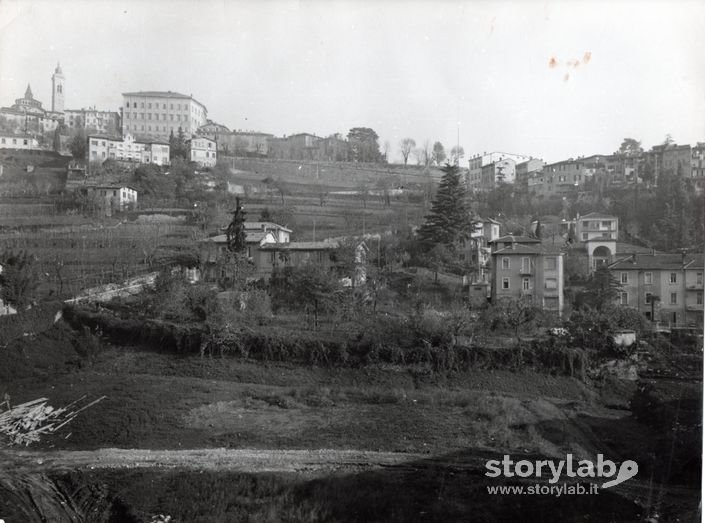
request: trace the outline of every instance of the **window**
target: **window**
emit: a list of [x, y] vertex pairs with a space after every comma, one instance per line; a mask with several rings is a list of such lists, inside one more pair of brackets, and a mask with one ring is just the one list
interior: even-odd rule
[[522, 257], [521, 266], [521, 272], [526, 273], [530, 271], [531, 266], [529, 257]]
[[677, 293], [670, 293], [670, 304], [675, 305], [677, 304]]
[[546, 279], [545, 280], [545, 288], [548, 289], [557, 289], [557, 279], [555, 278], [548, 278]]
[[588, 238], [588, 234], [586, 233], [582, 233], [582, 238], [583, 240], [587, 240]]
[[624, 284], [628, 284], [628, 273], [624, 272], [622, 272], [621, 275], [621, 283]]
[[703, 285], [703, 274], [702, 272], [698, 272], [696, 276], [696, 281], [697, 285]]
[[27, 145], [28, 144], [28, 140], [24, 139], [26, 140], [23, 140], [23, 145]]
[[703, 292], [698, 292], [696, 296], [696, 304], [699, 305], [703, 305]]
[[676, 324], [678, 321], [678, 314], [675, 312], [674, 311], [671, 315], [671, 319], [672, 323]]
[[506, 277], [502, 279], [502, 289], [510, 289], [510, 279]]
[[602, 227], [610, 228], [611, 226], [611, 221], [602, 221]]
[[165, 110], [167, 109], [167, 105], [165, 102], [163, 105], [163, 109]]
[[510, 258], [508, 257], [503, 257], [502, 260], [502, 268], [503, 270], [507, 270], [510, 269]]
[[4, 144], [6, 143], [6, 139], [4, 138], [3, 137], [0, 141], [0, 143]]
[[530, 290], [530, 279], [528, 278], [523, 278], [522, 283], [522, 289], [525, 290]]
[[676, 284], [677, 282], [677, 273], [672, 272], [671, 274], [670, 272], [670, 284]]
[[170, 104], [170, 109], [173, 110], [174, 108], [173, 104]]
[[96, 146], [98, 145], [98, 141], [96, 140], [91, 140], [91, 145]]
[[544, 300], [544, 308], [548, 310], [558, 310], [559, 306], [559, 298], [557, 297], [545, 297]]
[[554, 257], [546, 257], [544, 260], [544, 269], [547, 270], [555, 270], [556, 268], [556, 258]]
[[647, 285], [652, 285], [653, 283], [653, 273], [649, 272], [645, 272], [647, 273], [644, 273], [644, 284]]
[[652, 298], [653, 294], [649, 292], [648, 292], [646, 293], [645, 294], [645, 302], [646, 304], [650, 304], [652, 302]]
[[150, 103], [148, 103], [147, 106], [148, 109], [151, 109], [152, 108], [152, 104]]
[[140, 119], [144, 119], [144, 113], [140, 113]]
[[621, 292], [620, 295], [620, 305], [628, 305], [628, 293], [626, 292]]
[[144, 102], [141, 102], [140, 104], [140, 108], [142, 108], [143, 110], [144, 106]]

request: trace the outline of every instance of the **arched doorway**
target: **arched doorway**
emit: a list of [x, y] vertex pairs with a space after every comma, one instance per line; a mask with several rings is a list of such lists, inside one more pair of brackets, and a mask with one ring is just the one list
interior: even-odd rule
[[604, 265], [610, 264], [612, 254], [609, 248], [605, 246], [598, 246], [593, 250], [592, 255], [593, 271]]

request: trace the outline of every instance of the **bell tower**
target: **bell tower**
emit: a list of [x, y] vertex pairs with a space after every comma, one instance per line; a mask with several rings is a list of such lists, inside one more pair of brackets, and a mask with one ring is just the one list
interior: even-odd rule
[[59, 62], [52, 76], [52, 99], [51, 110], [54, 112], [64, 113], [64, 84], [65, 80]]

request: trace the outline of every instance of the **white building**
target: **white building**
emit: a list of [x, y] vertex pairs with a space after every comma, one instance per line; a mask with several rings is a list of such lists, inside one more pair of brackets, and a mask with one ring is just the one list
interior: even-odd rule
[[618, 236], [618, 218], [614, 216], [601, 213], [594, 212], [582, 216], [578, 215], [576, 219], [576, 233], [578, 241], [584, 244], [588, 254], [589, 271], [594, 271], [602, 265], [606, 265], [612, 262], [616, 253]]
[[[476, 155], [469, 159], [469, 171], [467, 177], [467, 184], [468, 188], [489, 190], [495, 187], [498, 175], [505, 183], [513, 183], [516, 175], [516, 165], [530, 160], [531, 156], [500, 152], [490, 152]], [[483, 181], [483, 171], [485, 175]]]
[[191, 136], [196, 133], [198, 129], [207, 123], [207, 108], [193, 97], [170, 91], [142, 91], [138, 92], [123, 93], [123, 113], [122, 118], [123, 132], [138, 136], [150, 136], [167, 140], [172, 132], [176, 135], [180, 127], [186, 137]]
[[217, 161], [217, 145], [215, 141], [210, 138], [195, 136], [190, 140], [188, 141], [190, 153], [190, 160], [197, 163], [203, 167], [214, 167]]
[[38, 149], [39, 147], [38, 140], [31, 136], [27, 135], [18, 135], [3, 133], [0, 136], [0, 149]]
[[130, 133], [123, 138], [119, 138], [97, 135], [89, 135], [87, 152], [89, 162], [103, 162], [109, 159], [142, 163], [151, 163], [162, 166], [169, 165], [170, 145], [166, 142], [155, 140], [136, 140]]

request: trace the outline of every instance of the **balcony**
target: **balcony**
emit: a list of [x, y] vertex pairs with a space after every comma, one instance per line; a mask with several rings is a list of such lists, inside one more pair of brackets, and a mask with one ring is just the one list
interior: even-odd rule
[[533, 267], [521, 267], [519, 270], [519, 274], [523, 276], [531, 276], [533, 273]]
[[704, 287], [702, 282], [700, 283], [690, 283], [686, 284], [686, 290], [696, 291], [701, 290], [703, 290]]

